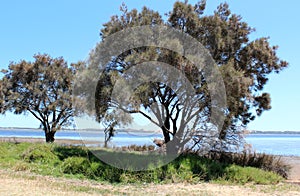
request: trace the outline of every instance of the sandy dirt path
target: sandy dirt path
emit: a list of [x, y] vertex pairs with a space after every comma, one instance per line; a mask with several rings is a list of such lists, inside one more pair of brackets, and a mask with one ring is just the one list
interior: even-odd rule
[[0, 195], [6, 196], [7, 195], [31, 195], [75, 195], [142, 195], [211, 195], [269, 195], [300, 195], [300, 186], [291, 184], [284, 183], [277, 185], [270, 185], [266, 186], [262, 185], [251, 185], [241, 186], [223, 185], [207, 183], [193, 184], [186, 184], [182, 183], [178, 184], [161, 184], [157, 185], [153, 184], [127, 185], [118, 185], [104, 184], [95, 182], [61, 178], [57, 178], [37, 175], [31, 173], [21, 172], [16, 172], [4, 170], [0, 170]]
[[291, 169], [289, 173], [288, 182], [292, 182], [300, 185], [300, 157], [290, 156], [286, 157], [282, 157], [283, 160], [291, 166]]

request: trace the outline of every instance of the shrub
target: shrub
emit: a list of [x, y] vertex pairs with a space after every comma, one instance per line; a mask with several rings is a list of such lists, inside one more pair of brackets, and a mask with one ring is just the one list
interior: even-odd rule
[[109, 181], [110, 182], [121, 182], [120, 178], [121, 176], [124, 172], [123, 170], [116, 168], [106, 165], [106, 166], [103, 172], [103, 177], [102, 175], [103, 180]]
[[53, 150], [57, 155], [61, 161], [67, 158], [72, 156], [79, 157], [87, 157], [87, 156], [89, 153], [87, 148], [79, 146], [73, 146], [69, 145], [71, 146], [55, 146]]
[[133, 145], [119, 147], [115, 147], [116, 150], [125, 151], [133, 151], [142, 152], [149, 151], [153, 151], [155, 150], [155, 146], [153, 145], [139, 145], [131, 144]]
[[287, 178], [290, 168], [290, 166], [285, 163], [285, 162], [280, 159], [282, 158], [274, 155], [270, 155], [262, 153], [258, 153], [245, 151], [241, 153], [236, 153], [222, 152], [212, 151], [207, 154], [204, 157], [220, 162], [220, 163], [233, 164], [245, 167], [253, 167], [262, 169], [266, 171], [271, 171], [275, 173], [276, 173], [284, 178]]
[[90, 172], [89, 172], [91, 176], [94, 176], [92, 177], [96, 178], [102, 175], [102, 171], [104, 168], [103, 164], [102, 164], [99, 162], [92, 162], [90, 165]]
[[264, 171], [256, 168], [250, 167], [244, 167], [233, 165], [231, 165], [225, 169], [225, 172], [224, 179], [231, 182], [235, 183], [244, 184], [248, 183], [263, 184], [275, 184], [281, 181], [282, 181], [282, 177], [275, 174], [276, 173]]
[[158, 183], [165, 179], [162, 178], [163, 174], [163, 170], [162, 172], [161, 168], [155, 168], [157, 169], [153, 169], [144, 171], [123, 171], [121, 175], [120, 176], [120, 182], [127, 183]]
[[28, 171], [29, 170], [30, 172], [30, 165], [28, 163], [20, 162], [16, 162], [12, 169], [15, 171]]
[[85, 158], [81, 157], [70, 157], [66, 159], [65, 159], [62, 164], [61, 166], [63, 173], [72, 174], [79, 174], [86, 175], [84, 176], [90, 175], [90, 165], [89, 161]]
[[51, 147], [51, 146], [44, 144], [46, 145], [35, 145], [32, 147], [24, 151], [21, 156], [22, 159], [29, 163], [33, 162], [46, 163], [54, 163], [59, 161], [58, 157], [52, 152]]

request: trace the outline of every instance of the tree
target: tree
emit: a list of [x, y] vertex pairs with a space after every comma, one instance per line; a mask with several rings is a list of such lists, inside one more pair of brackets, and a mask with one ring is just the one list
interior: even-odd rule
[[75, 72], [75, 65], [68, 66], [66, 61], [62, 58], [52, 58], [48, 55], [43, 55], [39, 54], [34, 56], [35, 62], [28, 62], [23, 60], [18, 63], [10, 63], [8, 70], [1, 71], [5, 74], [1, 81], [4, 91], [4, 97], [3, 106], [9, 110], [16, 114], [23, 114], [28, 112], [40, 121], [42, 127], [45, 133], [46, 142], [54, 142], [54, 134], [64, 126], [68, 126], [72, 121], [72, 117], [76, 114], [75, 109], [72, 108], [72, 82]]
[[5, 113], [4, 102], [4, 101], [5, 97], [4, 99], [3, 86], [1, 80], [0, 81], [0, 114]]
[[[105, 67], [102, 75], [98, 83], [95, 102], [98, 121], [105, 119], [107, 112], [111, 114], [117, 110], [122, 110], [126, 116], [135, 113], [142, 115], [160, 128], [164, 137], [168, 152], [180, 152], [186, 144], [193, 141], [192, 147], [197, 145], [202, 147], [208, 137], [205, 133], [211, 129], [217, 129], [217, 138], [219, 142], [209, 148], [227, 148], [236, 142], [240, 132], [239, 127], [245, 127], [250, 121], [254, 120], [256, 115], [261, 115], [263, 111], [271, 109], [270, 102], [270, 94], [263, 92], [263, 88], [268, 80], [268, 75], [272, 73], [278, 73], [289, 64], [281, 60], [276, 54], [277, 46], [270, 46], [267, 37], [259, 38], [251, 41], [248, 36], [255, 30], [243, 21], [241, 16], [231, 13], [228, 4], [221, 4], [213, 15], [207, 16], [203, 14], [206, 5], [205, 1], [201, 1], [194, 5], [189, 5], [187, 1], [175, 3], [172, 11], [167, 14], [166, 22], [159, 13], [144, 7], [140, 13], [136, 10], [128, 11], [125, 5], [121, 6], [122, 16], [113, 16], [109, 22], [105, 23], [101, 32], [102, 44], [111, 35], [121, 30], [132, 27], [146, 25], [163, 25], [174, 28], [195, 38], [207, 49], [217, 65], [222, 75], [226, 89], [227, 101], [227, 107], [222, 109], [225, 120], [222, 128], [209, 123], [209, 117], [212, 111], [212, 105], [206, 79], [200, 71], [190, 62], [185, 57], [167, 49], [149, 46], [134, 48], [124, 52], [118, 56], [113, 56], [110, 61]], [[134, 66], [151, 61], [165, 63], [184, 73], [196, 94], [192, 96], [180, 89], [183, 83], [178, 80], [158, 82], [147, 82], [135, 88], [130, 101], [120, 103], [111, 96], [117, 83], [121, 78], [128, 83], [131, 78], [137, 79], [135, 72], [127, 72]], [[150, 73], [141, 72], [138, 77], [146, 81]], [[90, 63], [97, 58], [97, 48], [91, 55]], [[162, 77], [169, 70], [160, 70]], [[124, 118], [123, 123], [128, 123], [131, 118]], [[174, 44], [176, 40], [169, 40], [170, 44]], [[193, 135], [187, 135], [187, 130]]]

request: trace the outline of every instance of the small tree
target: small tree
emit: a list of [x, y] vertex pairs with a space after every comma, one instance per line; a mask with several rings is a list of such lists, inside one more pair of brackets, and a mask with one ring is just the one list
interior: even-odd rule
[[40, 121], [42, 127], [45, 133], [46, 142], [54, 142], [54, 134], [64, 126], [68, 126], [72, 122], [72, 118], [75, 114], [75, 111], [72, 107], [72, 82], [75, 72], [75, 65], [68, 66], [66, 62], [63, 58], [52, 58], [48, 55], [43, 55], [39, 54], [34, 56], [35, 60], [34, 62], [28, 62], [23, 60], [18, 63], [10, 63], [8, 70], [1, 71], [5, 74], [1, 81], [3, 88], [4, 97], [2, 108], [6, 108], [16, 114], [23, 114], [28, 112]]

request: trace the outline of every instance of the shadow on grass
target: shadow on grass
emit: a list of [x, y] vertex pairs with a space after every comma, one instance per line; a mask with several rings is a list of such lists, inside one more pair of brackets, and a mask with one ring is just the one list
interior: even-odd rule
[[[183, 154], [173, 160], [168, 157], [154, 153], [128, 152], [120, 152], [107, 149], [94, 149], [91, 151], [84, 147], [51, 145], [47, 144], [10, 144], [0, 143], [0, 151], [3, 152], [1, 156], [0, 164], [13, 168], [18, 164], [24, 165], [32, 171], [42, 174], [48, 175], [63, 176], [67, 175], [77, 178], [83, 178], [116, 183], [120, 182], [125, 183], [141, 183], [182, 182], [197, 183], [200, 181], [216, 181], [243, 184], [247, 183], [264, 184], [272, 184], [280, 182], [282, 178], [274, 173], [265, 171], [251, 167], [242, 167], [227, 162], [222, 162], [223, 159], [213, 160], [207, 157], [201, 157], [196, 154], [190, 153]], [[8, 159], [11, 164], [5, 164]], [[252, 163], [252, 161], [247, 162]]]
[[122, 152], [104, 149], [96, 149], [91, 151], [83, 147], [65, 146], [56, 146], [53, 150], [62, 162], [63, 173], [76, 174], [83, 174], [89, 178], [105, 180], [112, 182], [158, 182], [164, 181], [169, 182], [189, 182], [208, 181], [222, 177], [226, 173], [226, 169], [229, 164], [225, 164], [214, 161], [207, 158], [201, 157], [195, 154], [189, 154], [181, 155], [176, 158], [171, 156], [167, 156], [155, 153]]

